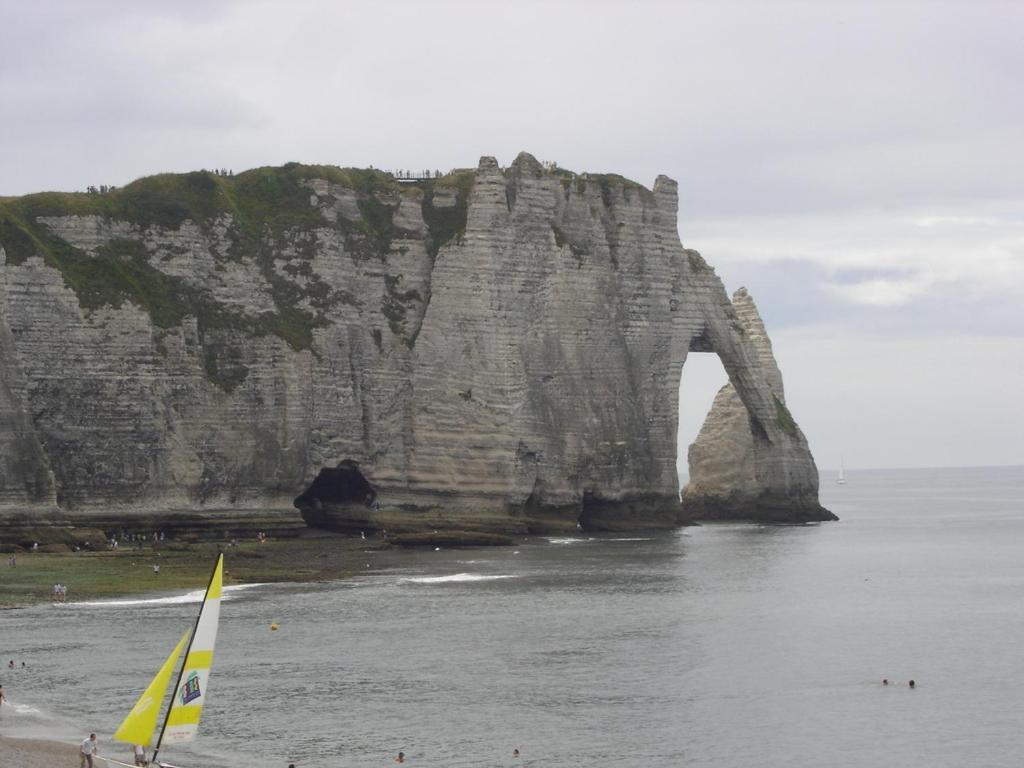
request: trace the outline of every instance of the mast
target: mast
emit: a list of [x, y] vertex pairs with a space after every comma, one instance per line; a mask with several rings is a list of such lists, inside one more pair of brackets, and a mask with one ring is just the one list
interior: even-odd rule
[[194, 624], [188, 644], [172, 692], [172, 698], [168, 705], [157, 742], [152, 755], [150, 762], [156, 765], [160, 765], [157, 760], [157, 755], [159, 751], [173, 706], [173, 701], [179, 687], [186, 668], [189, 654], [196, 636], [199, 623], [202, 617], [208, 595], [219, 566], [223, 557], [223, 553], [218, 553], [203, 599], [200, 609]]

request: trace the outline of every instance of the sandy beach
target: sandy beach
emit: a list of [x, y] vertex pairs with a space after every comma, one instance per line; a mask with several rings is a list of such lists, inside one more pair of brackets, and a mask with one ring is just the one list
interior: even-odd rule
[[[43, 740], [17, 739], [0, 736], [0, 764], [6, 768], [55, 768], [55, 766], [78, 766], [77, 749], [75, 745]], [[101, 761], [96, 761], [97, 768], [106, 765]]]
[[[5, 768], [59, 768], [63, 766], [75, 768], [81, 764], [77, 745], [48, 740], [15, 738], [0, 736], [0, 767]], [[130, 748], [120, 744], [115, 744], [116, 754], [102, 754], [103, 744], [100, 748], [101, 752], [94, 760], [94, 768], [116, 768], [132, 762]]]

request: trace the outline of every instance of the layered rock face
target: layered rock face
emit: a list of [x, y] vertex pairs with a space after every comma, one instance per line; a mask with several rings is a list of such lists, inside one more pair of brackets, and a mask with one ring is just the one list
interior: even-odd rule
[[[231, 178], [206, 173], [153, 177], [105, 195], [34, 195], [0, 203], [0, 513], [4, 517], [58, 513], [71, 521], [111, 524], [177, 511], [201, 520], [221, 515], [233, 521], [298, 505], [313, 524], [342, 529], [445, 529], [512, 532], [662, 527], [688, 519], [679, 504], [675, 463], [679, 376], [689, 350], [716, 351], [723, 361], [754, 442], [744, 459], [744, 499], [757, 487], [773, 499], [777, 519], [804, 519], [816, 473], [805, 440], [794, 428], [760, 349], [712, 270], [678, 239], [676, 183], [660, 176], [652, 191], [619, 177], [548, 170], [524, 153], [504, 171], [492, 158], [443, 178], [404, 182], [380, 172], [298, 165], [252, 170]], [[705, 471], [700, 509], [740, 498]]]
[[791, 438], [787, 443], [774, 442], [759, 430], [732, 383], [726, 384], [719, 392], [695, 442], [689, 447], [688, 458], [690, 481], [684, 489], [682, 499], [685, 513], [697, 519], [714, 520], [740, 519], [745, 520], [806, 522], [838, 519], [818, 503], [818, 474], [804, 436], [786, 406], [782, 376], [774, 357], [770, 341], [754, 302], [745, 288], [741, 288], [732, 297], [739, 327], [754, 354], [752, 360], [774, 401], [777, 425]]

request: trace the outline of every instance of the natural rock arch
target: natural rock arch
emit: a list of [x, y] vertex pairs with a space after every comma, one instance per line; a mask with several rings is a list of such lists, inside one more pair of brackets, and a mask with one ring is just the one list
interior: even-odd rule
[[[378, 495], [384, 512], [409, 525], [518, 532], [668, 526], [721, 511], [764, 519], [820, 519], [813, 459], [751, 331], [704, 258], [679, 242], [677, 182], [660, 175], [651, 189], [613, 174], [576, 173], [543, 166], [525, 152], [504, 170], [492, 157], [438, 179], [399, 181], [379, 171], [292, 164], [211, 179], [197, 173], [136, 182], [104, 196], [83, 196], [65, 211], [49, 197], [0, 200], [0, 432], [0, 513], [38, 512], [62, 498], [69, 517], [168, 510], [245, 512], [287, 509], [324, 468], [349, 458]], [[749, 437], [735, 426], [752, 479], [741, 488], [716, 482], [713, 462], [698, 460], [685, 506], [677, 497], [677, 400], [681, 367], [691, 349], [718, 353], [745, 414]], [[354, 516], [359, 506], [350, 500], [337, 505]]]
[[[783, 380], [762, 321], [753, 300], [744, 287], [733, 294], [734, 318], [729, 326], [736, 338], [725, 356], [719, 354], [730, 380], [717, 394], [700, 432], [688, 451], [689, 481], [682, 494], [684, 513], [696, 519], [749, 519], [767, 521], [816, 521], [837, 519], [818, 504], [818, 473], [805, 438], [785, 404]], [[690, 351], [716, 351], [717, 333], [702, 333], [691, 340]], [[726, 362], [739, 351], [744, 353], [744, 365]]]

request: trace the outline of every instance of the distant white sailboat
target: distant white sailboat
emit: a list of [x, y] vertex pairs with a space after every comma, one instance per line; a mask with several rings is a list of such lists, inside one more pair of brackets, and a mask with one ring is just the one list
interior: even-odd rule
[[841, 463], [837, 480], [837, 484], [842, 485], [846, 483], [844, 464], [841, 458]]

